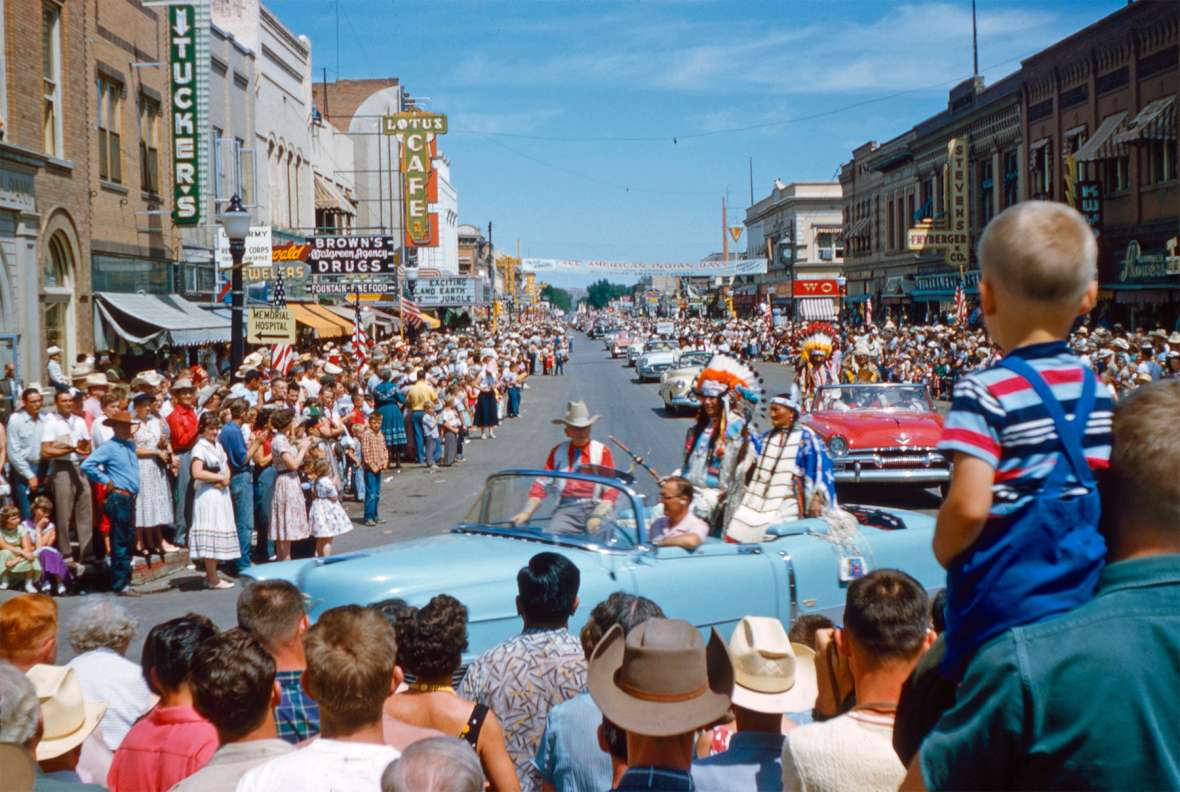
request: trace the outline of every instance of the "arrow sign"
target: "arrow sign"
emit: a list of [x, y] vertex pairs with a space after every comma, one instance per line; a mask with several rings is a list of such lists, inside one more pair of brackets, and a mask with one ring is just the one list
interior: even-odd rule
[[290, 310], [284, 307], [267, 307], [249, 307], [247, 342], [253, 344], [295, 343], [295, 322], [294, 317]]

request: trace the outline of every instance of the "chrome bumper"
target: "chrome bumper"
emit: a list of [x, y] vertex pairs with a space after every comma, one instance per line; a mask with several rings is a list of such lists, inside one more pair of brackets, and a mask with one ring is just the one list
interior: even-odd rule
[[867, 467], [857, 464], [847, 467], [837, 468], [834, 473], [835, 480], [839, 483], [887, 483], [910, 484], [939, 484], [950, 480], [950, 468], [883, 468]]
[[666, 403], [673, 406], [699, 408], [700, 404], [698, 400], [690, 396], [679, 396], [666, 399]]

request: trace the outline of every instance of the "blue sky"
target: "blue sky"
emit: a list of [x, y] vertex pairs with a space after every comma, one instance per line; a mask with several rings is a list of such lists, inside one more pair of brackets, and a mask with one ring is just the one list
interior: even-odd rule
[[[350, 78], [398, 76], [414, 96], [431, 97], [433, 110], [449, 114], [450, 133], [443, 141], [459, 196], [460, 222], [494, 226], [497, 248], [512, 248], [518, 238], [525, 256], [586, 259], [692, 261], [721, 248], [720, 204], [728, 190], [731, 221], [740, 222], [750, 198], [749, 158], [753, 159], [754, 200], [767, 195], [776, 176], [786, 181], [833, 179], [852, 149], [870, 139], [884, 141], [945, 106], [948, 88], [971, 73], [970, 0], [895, 3], [852, 0], [475, 0], [339, 0], [339, 39], [335, 0], [269, 0], [269, 7], [293, 30], [312, 38], [315, 75]], [[1019, 60], [1124, 6], [1123, 0], [978, 0], [980, 70], [990, 83], [1018, 68]]]

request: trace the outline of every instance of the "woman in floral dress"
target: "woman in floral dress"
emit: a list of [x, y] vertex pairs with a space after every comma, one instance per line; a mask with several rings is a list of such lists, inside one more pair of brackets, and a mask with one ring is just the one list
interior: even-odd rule
[[173, 497], [165, 466], [170, 462], [169, 444], [165, 434], [164, 422], [152, 412], [156, 397], [150, 394], [142, 393], [135, 397], [133, 404], [136, 418], [139, 422], [134, 435], [140, 478], [140, 487], [136, 500], [136, 526], [139, 537], [138, 544], [144, 555], [150, 559], [150, 553], [159, 554], [162, 561], [164, 556], [163, 537], [163, 527], [173, 523]]
[[288, 408], [276, 412], [270, 420], [274, 433], [271, 444], [272, 462], [277, 473], [272, 497], [271, 518], [271, 532], [276, 544], [276, 553], [279, 561], [291, 560], [291, 542], [306, 539], [311, 535], [305, 499], [298, 473], [311, 442], [305, 437], [299, 440], [297, 445], [292, 441], [294, 412]]

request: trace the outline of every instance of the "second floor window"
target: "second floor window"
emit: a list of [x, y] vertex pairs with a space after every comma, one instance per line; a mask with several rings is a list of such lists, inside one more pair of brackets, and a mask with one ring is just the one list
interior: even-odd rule
[[989, 222], [994, 213], [994, 200], [995, 190], [993, 164], [991, 157], [987, 157], [978, 163], [978, 171], [980, 226], [981, 228]]
[[1004, 169], [1003, 198], [1002, 209], [1015, 205], [1019, 200], [1019, 162], [1017, 150], [1011, 150], [1003, 155]]
[[43, 106], [42, 120], [43, 149], [46, 154], [56, 157], [63, 157], [63, 144], [61, 110], [61, 59], [60, 32], [61, 12], [59, 6], [54, 3], [43, 5], [42, 26]]
[[123, 88], [122, 84], [105, 75], [99, 75], [96, 80], [97, 94], [97, 121], [99, 156], [99, 175], [102, 180], [122, 184], [121, 155], [121, 124], [123, 100]]
[[141, 186], [144, 191], [152, 193], [159, 193], [159, 144], [160, 102], [141, 94], [139, 98], [139, 135]]
[[1052, 142], [1044, 139], [1032, 152], [1031, 163], [1033, 187], [1033, 198], [1040, 199], [1051, 199], [1053, 188], [1053, 175]]

